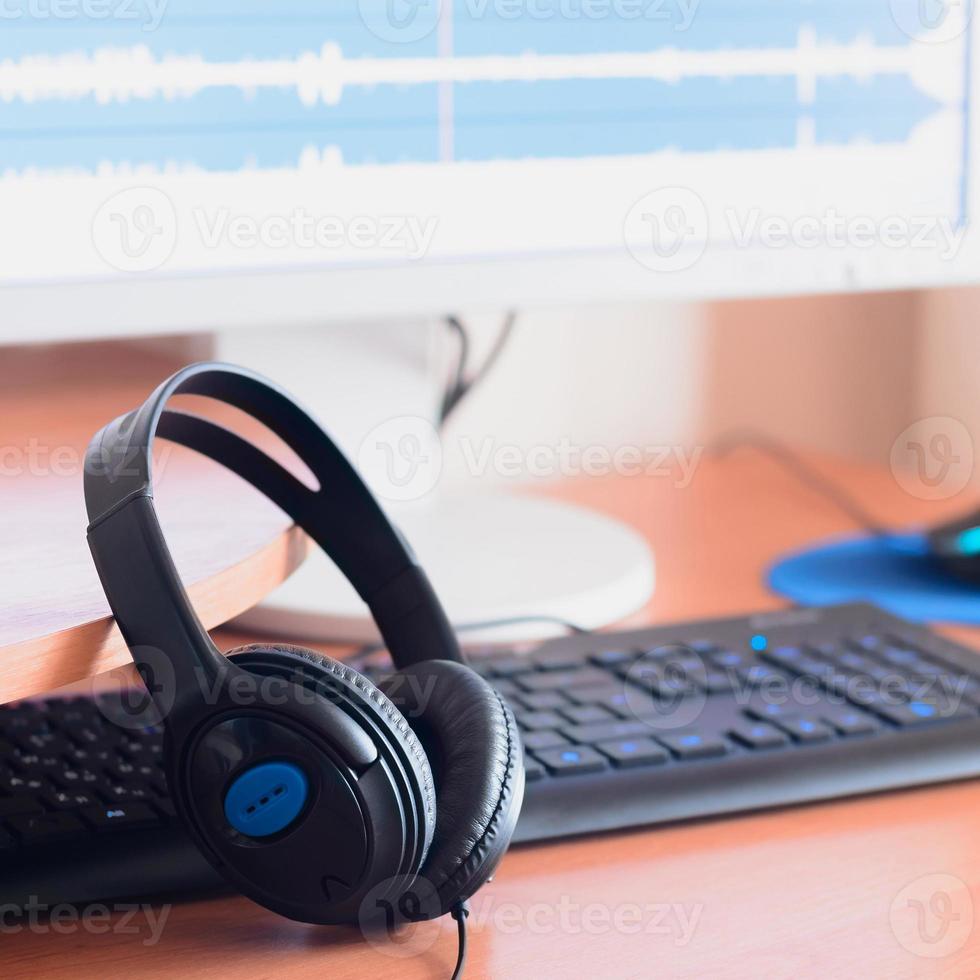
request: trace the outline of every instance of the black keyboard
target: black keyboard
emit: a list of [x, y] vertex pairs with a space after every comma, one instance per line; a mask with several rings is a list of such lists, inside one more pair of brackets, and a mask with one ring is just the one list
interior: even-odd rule
[[[528, 778], [526, 800], [515, 839], [524, 842], [784, 805], [980, 775], [980, 657], [964, 648], [864, 604], [822, 609], [797, 609], [749, 617], [556, 639], [528, 652], [494, 651], [471, 654], [471, 663], [510, 700], [523, 730]], [[55, 698], [0, 707], [0, 903], [65, 902], [191, 892], [220, 884], [218, 878], [183, 835], [167, 794], [161, 762], [162, 734], [156, 727], [137, 731], [113, 721], [119, 705], [107, 699]], [[375, 678], [385, 670], [377, 665], [364, 671]]]

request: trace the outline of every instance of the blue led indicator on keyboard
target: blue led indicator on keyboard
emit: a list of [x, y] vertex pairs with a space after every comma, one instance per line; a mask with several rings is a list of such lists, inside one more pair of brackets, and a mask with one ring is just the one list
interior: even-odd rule
[[623, 742], [620, 746], [620, 750], [625, 753], [631, 753], [635, 752], [637, 747], [635, 742]]
[[919, 717], [924, 718], [930, 718], [936, 715], [936, 710], [934, 706], [923, 702], [911, 702], [909, 706], [910, 710]]
[[801, 721], [799, 724], [800, 729], [805, 732], [812, 732], [815, 728], [814, 723], [807, 721]]
[[767, 647], [767, 638], [763, 635], [757, 634], [752, 636], [750, 643], [752, 649], [757, 652], [763, 652]]
[[561, 753], [561, 759], [566, 762], [576, 762], [580, 760], [580, 753], [573, 751], [566, 751]]
[[956, 540], [956, 547], [960, 554], [971, 555], [980, 554], [980, 527], [973, 527], [960, 532]]
[[701, 744], [701, 737], [697, 735], [686, 735], [681, 738], [681, 744], [688, 747], [697, 746]]

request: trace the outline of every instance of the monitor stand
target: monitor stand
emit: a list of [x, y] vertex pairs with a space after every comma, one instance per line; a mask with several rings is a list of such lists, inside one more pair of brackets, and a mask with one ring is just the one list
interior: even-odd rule
[[[394, 418], [435, 419], [441, 389], [442, 368], [452, 346], [440, 323], [403, 324], [226, 333], [215, 337], [215, 357], [259, 369], [286, 387], [312, 410], [363, 472], [418, 555], [454, 623], [467, 624], [517, 619], [526, 620], [509, 626], [466, 631], [468, 642], [537, 640], [563, 631], [554, 621], [525, 621], [531, 617], [553, 617], [593, 630], [624, 619], [648, 603], [654, 587], [654, 562], [646, 541], [632, 529], [601, 514], [542, 496], [464, 486], [436, 487], [416, 501], [394, 501], [384, 498], [386, 473], [371, 471], [371, 455], [359, 452], [368, 435]], [[305, 564], [263, 602], [234, 621], [242, 627], [278, 636], [367, 643], [377, 638], [375, 627], [358, 596], [328, 558], [315, 549]]]

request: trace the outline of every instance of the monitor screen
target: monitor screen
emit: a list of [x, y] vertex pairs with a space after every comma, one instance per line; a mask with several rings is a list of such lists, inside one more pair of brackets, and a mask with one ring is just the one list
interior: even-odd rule
[[365, 308], [443, 308], [464, 287], [483, 302], [647, 295], [715, 296], [924, 285], [961, 280], [969, 275], [972, 2], [925, 0], [312, 0], [0, 0], [0, 282], [13, 288], [196, 279], [234, 296], [234, 284], [255, 275], [281, 274], [360, 284], [352, 298]]

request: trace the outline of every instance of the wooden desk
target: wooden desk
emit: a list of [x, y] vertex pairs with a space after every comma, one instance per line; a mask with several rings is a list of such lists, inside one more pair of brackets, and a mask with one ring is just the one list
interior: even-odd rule
[[[172, 367], [151, 364], [137, 373], [125, 360], [118, 367], [126, 381], [108, 380], [102, 385], [56, 382], [19, 387], [6, 376], [0, 386], [0, 639], [0, 703], [52, 689], [130, 661], [130, 657], [114, 624], [85, 540], [86, 517], [82, 483], [84, 450], [93, 433], [112, 418], [139, 405]], [[157, 509], [176, 563], [207, 627], [225, 622], [257, 603], [285, 579], [306, 556], [307, 540], [273, 505], [239, 478], [181, 447], [162, 443], [155, 455], [154, 477]]]
[[[468, 978], [666, 977], [677, 978], [961, 978], [980, 976], [980, 925], [957, 955], [930, 960], [904, 949], [892, 924], [892, 903], [929, 899], [931, 892], [902, 893], [909, 884], [937, 874], [953, 877], [980, 907], [980, 782], [975, 782], [512, 850], [493, 883], [474, 900]], [[840, 515], [769, 462], [747, 453], [722, 463], [702, 464], [690, 488], [678, 489], [666, 478], [585, 481], [563, 485], [552, 492], [622, 517], [648, 533], [658, 555], [658, 591], [645, 616], [658, 621], [779, 607], [761, 580], [770, 557], [814, 538], [849, 529]], [[54, 980], [162, 978], [259, 980], [269, 978], [449, 977], [457, 949], [450, 922], [424, 924], [400, 945], [376, 950], [351, 930], [310, 927], [284, 921], [236, 896], [175, 905], [156, 945], [146, 946], [148, 927], [139, 934], [5, 935], [0, 943], [0, 976]], [[887, 473], [834, 464], [826, 471], [849, 483], [885, 522], [932, 520], [940, 509], [904, 496]], [[227, 645], [246, 638], [224, 631]], [[961, 912], [963, 893], [952, 895]]]

